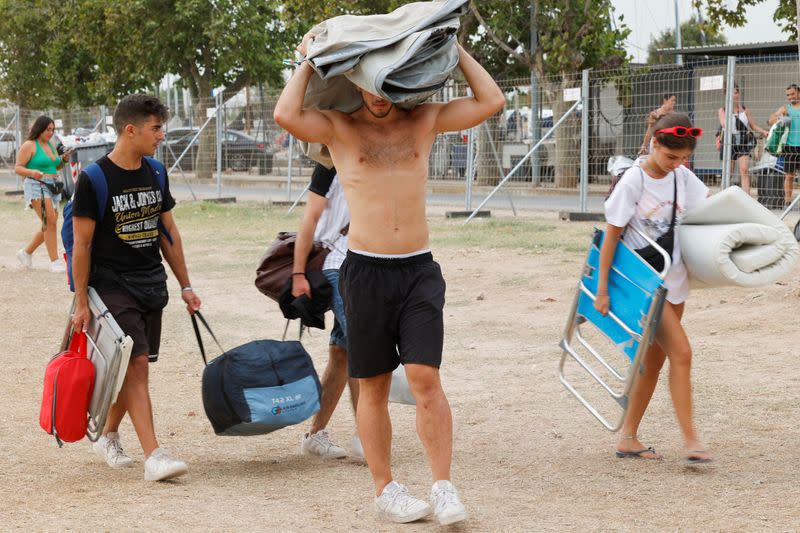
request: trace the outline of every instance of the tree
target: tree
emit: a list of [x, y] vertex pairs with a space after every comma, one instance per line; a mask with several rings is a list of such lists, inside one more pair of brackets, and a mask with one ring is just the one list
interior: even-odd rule
[[[720, 32], [719, 28], [711, 27], [706, 29], [700, 19], [694, 14], [690, 19], [680, 24], [682, 46], [723, 45], [727, 43], [726, 37]], [[657, 64], [674, 63], [676, 59], [675, 55], [659, 53], [658, 49], [675, 48], [675, 33], [673, 29], [669, 29], [664, 31], [657, 37], [651, 41], [648, 47], [648, 57], [647, 62], [651, 64]]]
[[[763, 0], [693, 0], [693, 6], [698, 9], [703, 9], [707, 16], [703, 26], [708, 29], [718, 29], [724, 24], [733, 27], [740, 27], [746, 24], [746, 8], [763, 3]], [[783, 32], [788, 33], [792, 39], [797, 39], [797, 9], [796, 0], [780, 0], [778, 7], [773, 15], [773, 19]]]
[[[584, 69], [615, 69], [628, 65], [629, 59], [622, 46], [630, 31], [623, 23], [618, 28], [612, 25], [611, 0], [535, 0], [529, 1], [487, 0], [480, 2], [480, 6], [473, 0], [469, 8], [483, 32], [471, 47], [479, 55], [498, 65], [505, 65], [509, 72], [517, 72], [516, 68], [534, 72], [544, 95], [553, 109], [554, 121], [558, 121], [568, 110], [573, 102], [565, 102], [562, 96], [565, 89], [580, 85], [580, 71]], [[559, 187], [574, 187], [577, 182], [579, 160], [577, 153], [580, 125], [577, 115], [572, 115], [564, 120], [556, 132], [556, 152], [555, 185]], [[532, 6], [539, 35], [537, 48], [532, 53], [528, 44], [531, 27], [529, 6]]]
[[[80, 17], [81, 27], [94, 29], [83, 33], [82, 44], [98, 58], [98, 84], [103, 92], [120, 95], [152, 86], [168, 73], [177, 74], [193, 98], [195, 123], [202, 124], [206, 119], [206, 110], [214, 106], [211, 92], [218, 87], [224, 87], [223, 100], [233, 96], [248, 84], [259, 82], [279, 84], [283, 68], [281, 60], [290, 52], [283, 27], [278, 22], [281, 2], [274, 0], [251, 1], [243, 0], [131, 0], [124, 2], [107, 2], [103, 0], [81, 0]], [[214, 128], [207, 128], [201, 136], [195, 167], [199, 178], [211, 178], [210, 156], [214, 142]]]

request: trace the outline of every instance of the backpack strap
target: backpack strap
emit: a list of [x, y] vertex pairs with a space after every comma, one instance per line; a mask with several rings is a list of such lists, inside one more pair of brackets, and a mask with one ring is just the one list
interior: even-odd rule
[[[162, 199], [165, 191], [167, 173], [163, 164], [158, 160], [152, 157], [145, 156], [143, 159], [150, 168], [153, 174], [155, 175], [158, 186], [162, 194]], [[158, 224], [158, 229], [162, 232], [171, 246], [173, 244], [173, 240], [169, 232], [159, 219]]]
[[96, 223], [101, 223], [104, 217], [108, 199], [108, 184], [104, 173], [100, 165], [95, 162], [90, 164], [83, 170], [89, 178], [95, 192], [95, 196], [97, 205], [97, 216]]

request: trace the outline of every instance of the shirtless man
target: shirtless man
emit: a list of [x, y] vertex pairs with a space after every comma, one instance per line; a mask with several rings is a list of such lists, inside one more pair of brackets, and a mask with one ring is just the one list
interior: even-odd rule
[[[411, 522], [434, 513], [441, 524], [448, 524], [467, 519], [467, 513], [450, 479], [452, 447], [452, 419], [449, 404], [442, 388], [439, 373], [443, 341], [444, 279], [430, 252], [425, 206], [429, 156], [437, 133], [467, 129], [479, 124], [505, 106], [505, 97], [490, 75], [459, 46], [459, 66], [475, 95], [444, 103], [426, 103], [406, 112], [378, 96], [362, 90], [363, 106], [351, 114], [303, 108], [304, 94], [314, 71], [304, 60], [285, 87], [273, 111], [276, 122], [299, 139], [327, 145], [339, 175], [350, 208], [349, 251], [341, 270], [341, 287], [348, 327], [348, 360], [350, 375], [359, 380], [358, 429], [375, 487], [375, 507], [381, 517], [394, 522]], [[426, 450], [434, 480], [431, 495], [431, 505], [410, 495], [405, 487], [393, 480], [390, 466], [391, 424], [387, 404], [392, 371], [402, 362], [417, 405], [417, 431]], [[306, 35], [298, 49], [303, 56], [313, 35]]]

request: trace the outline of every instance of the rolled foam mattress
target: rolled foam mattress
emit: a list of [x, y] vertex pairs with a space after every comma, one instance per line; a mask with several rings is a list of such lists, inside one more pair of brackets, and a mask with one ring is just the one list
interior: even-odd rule
[[792, 232], [783, 221], [738, 187], [734, 186], [707, 198], [704, 203], [686, 214], [678, 228], [681, 253], [694, 287], [709, 287], [732, 286], [754, 287], [774, 283], [790, 273], [800, 256], [800, 248]]

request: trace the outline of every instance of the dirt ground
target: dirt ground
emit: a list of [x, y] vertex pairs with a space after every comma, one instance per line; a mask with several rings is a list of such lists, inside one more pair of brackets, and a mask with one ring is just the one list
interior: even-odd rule
[[[565, 390], [557, 378], [560, 341], [592, 224], [559, 222], [554, 213], [529, 213], [515, 219], [503, 214], [462, 227], [434, 209], [430, 215], [432, 246], [448, 283], [443, 381], [453, 409], [455, 434], [453, 477], [470, 512], [470, 520], [456, 531], [800, 531], [800, 452], [800, 374], [797, 369], [800, 272], [766, 288], [694, 291], [684, 321], [695, 351], [694, 377], [697, 425], [717, 462], [703, 470], [687, 469], [664, 375], [640, 431], [641, 439], [667, 456], [661, 462], [616, 459], [612, 452], [615, 436], [601, 427]], [[36, 226], [33, 212], [23, 210], [21, 197], [0, 198], [0, 300], [3, 309], [0, 384], [0, 530], [113, 531], [428, 531], [437, 527], [432, 520], [401, 526], [384, 525], [373, 516], [370, 474], [364, 465], [347, 460], [325, 462], [297, 455], [304, 424], [259, 437], [216, 437], [204, 415], [200, 394], [201, 359], [172, 279], [173, 301], [166, 309], [160, 362], [150, 367], [156, 426], [161, 444], [189, 463], [190, 474], [171, 483], [146, 483], [142, 476], [142, 453], [127, 419], [120, 432], [136, 467], [115, 472], [90, 453], [87, 440], [61, 448], [37, 426], [44, 366], [59, 344], [71, 299], [62, 276], [46, 272], [44, 249], [36, 252], [33, 271], [20, 268], [14, 255]], [[194, 287], [203, 300], [203, 309], [224, 346], [232, 346], [257, 338], [280, 338], [284, 324], [277, 307], [253, 288], [255, 262], [277, 230], [296, 228], [298, 217], [261, 205], [216, 206], [186, 202], [176, 209]], [[427, 495], [431, 482], [422, 447], [415, 433], [413, 407], [392, 404], [394, 473], [416, 495]], [[355, 430], [353, 416], [345, 395], [329, 426], [335, 441], [348, 445]], [[326, 361], [327, 332], [314, 331], [304, 342], [321, 373]]]

